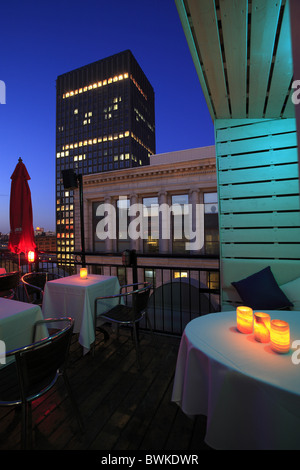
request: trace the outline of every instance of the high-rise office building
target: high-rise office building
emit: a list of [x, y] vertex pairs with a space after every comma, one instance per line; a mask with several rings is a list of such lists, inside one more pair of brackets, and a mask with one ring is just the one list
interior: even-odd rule
[[62, 179], [62, 170], [72, 169], [78, 174], [83, 175], [145, 165], [149, 164], [149, 156], [155, 153], [155, 119], [154, 90], [131, 52], [127, 50], [122, 52], [58, 76], [56, 83], [56, 211], [57, 248], [63, 258], [68, 259], [75, 246], [74, 233], [74, 197], [73, 190], [65, 190]]

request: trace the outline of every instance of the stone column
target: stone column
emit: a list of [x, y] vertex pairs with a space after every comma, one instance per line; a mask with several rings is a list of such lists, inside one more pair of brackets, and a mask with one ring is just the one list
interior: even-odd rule
[[[201, 195], [198, 188], [192, 188], [189, 192], [189, 202], [192, 206], [192, 231], [194, 232], [196, 231], [196, 227], [199, 226], [199, 221], [200, 223], [200, 230], [201, 236], [197, 235], [201, 240], [204, 240], [204, 218], [202, 219], [201, 217], [202, 211], [200, 207], [201, 201], [203, 204], [203, 192]], [[199, 253], [202, 248], [202, 243], [200, 249], [191, 250], [191, 254], [199, 254]]]
[[[114, 242], [113, 238], [110, 237], [112, 236], [110, 236], [105, 239], [105, 248], [106, 252], [112, 253], [113, 252]], [[104, 200], [104, 203], [107, 204], [112, 204], [113, 202], [111, 196], [106, 196]], [[110, 215], [108, 216], [109, 224], [112, 226], [116, 224], [116, 220], [112, 220], [110, 216]]]
[[[138, 252], [142, 252], [142, 248], [143, 246], [142, 244], [143, 240], [139, 239], [141, 238], [135, 240], [131, 238], [130, 241], [130, 249], [135, 250]], [[130, 195], [130, 206], [134, 205], [139, 203], [139, 198], [137, 194], [135, 193], [134, 193]], [[129, 217], [129, 225], [130, 223], [136, 217], [137, 216], [133, 216]]]
[[[170, 251], [170, 240], [172, 232], [171, 226], [170, 229], [170, 237], [169, 239], [161, 237], [163, 236], [162, 229], [162, 219], [163, 215], [160, 211], [159, 214], [159, 253], [169, 253]], [[158, 199], [159, 207], [163, 204], [168, 204], [168, 193], [165, 191], [160, 191], [158, 194]], [[170, 223], [171, 225], [171, 220]]]

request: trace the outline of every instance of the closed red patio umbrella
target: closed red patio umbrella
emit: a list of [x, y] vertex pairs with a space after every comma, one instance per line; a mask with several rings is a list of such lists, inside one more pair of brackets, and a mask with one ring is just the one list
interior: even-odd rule
[[11, 252], [19, 254], [23, 252], [26, 256], [29, 251], [35, 251], [36, 247], [34, 239], [32, 208], [31, 194], [28, 182], [30, 177], [24, 164], [20, 157], [18, 163], [11, 177], [10, 212], [10, 231], [8, 248]]

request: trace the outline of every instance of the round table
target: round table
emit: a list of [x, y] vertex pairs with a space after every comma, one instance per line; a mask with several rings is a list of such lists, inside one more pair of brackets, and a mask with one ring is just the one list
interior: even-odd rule
[[[176, 402], [188, 416], [207, 415], [207, 427], [205, 440], [208, 445], [216, 449], [300, 449], [300, 370], [298, 346], [292, 347], [288, 354], [277, 354], [271, 348], [270, 343], [259, 343], [254, 338], [254, 334], [241, 334], [236, 327], [236, 311], [215, 313], [200, 317], [191, 321], [186, 327], [182, 337], [178, 356], [172, 396], [172, 401]], [[300, 311], [268, 311], [272, 319], [281, 319], [289, 322], [291, 334], [291, 346], [294, 340], [300, 340]]]

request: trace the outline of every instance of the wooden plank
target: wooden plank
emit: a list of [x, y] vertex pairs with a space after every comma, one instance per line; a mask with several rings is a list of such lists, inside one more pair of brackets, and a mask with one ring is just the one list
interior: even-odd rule
[[208, 85], [206, 81], [206, 78], [203, 73], [202, 66], [200, 59], [198, 55], [198, 50], [193, 33], [192, 32], [191, 27], [187, 13], [184, 0], [175, 0], [176, 5], [186, 38], [191, 54], [200, 83], [212, 120], [215, 118], [215, 114], [214, 110], [212, 106], [210, 94]]
[[267, 107], [265, 117], [280, 117], [284, 102], [286, 98], [293, 75], [293, 68], [292, 51], [291, 40], [290, 19], [289, 2], [286, 2], [284, 9], [283, 17], [275, 60], [267, 104]]
[[246, 117], [247, 80], [247, 52], [248, 18], [248, 0], [220, 0], [221, 25], [224, 43], [226, 66], [228, 80], [231, 109], [233, 118]]
[[201, 58], [203, 63], [202, 68], [203, 72], [206, 77], [212, 97], [212, 101], [218, 117], [230, 117], [226, 85], [220, 41], [215, 6], [214, 2], [200, 2], [197, 0], [189, 0], [188, 4], [195, 28], [194, 32], [200, 52]]
[[241, 154], [246, 153], [261, 151], [269, 149], [277, 149], [289, 147], [297, 147], [297, 136], [295, 132], [279, 135], [269, 135], [251, 139], [236, 141], [216, 143], [216, 153], [219, 157], [223, 155]]
[[276, 242], [295, 243], [299, 242], [300, 238], [300, 228], [272, 228], [265, 228], [259, 229], [255, 228], [237, 229], [226, 229], [222, 231], [222, 243], [261, 243], [265, 242], [276, 243]]
[[248, 116], [251, 117], [263, 116], [264, 107], [267, 90], [269, 74], [271, 66], [277, 26], [282, 1], [275, 2], [272, 0], [252, 0], [251, 18], [250, 51], [250, 62], [249, 93], [249, 109]]
[[[182, 450], [187, 450], [193, 434], [192, 421], [184, 414], [180, 420], [173, 420], [174, 412], [179, 411], [175, 404], [170, 402], [171, 378], [174, 373], [180, 338], [155, 335], [154, 339], [149, 335], [141, 334], [142, 368], [139, 372], [136, 366], [134, 346], [129, 331], [122, 330], [118, 339], [112, 331], [109, 342], [97, 342], [95, 358], [90, 355], [83, 356], [78, 340], [78, 336], [74, 335], [76, 341], [72, 344], [68, 372], [69, 379], [84, 420], [85, 433], [79, 432], [63, 383], [58, 380], [57, 387], [43, 396], [33, 408], [34, 440], [34, 450], [89, 450], [101, 431], [105, 441], [99, 443], [97, 450], [101, 449], [104, 443], [112, 443], [116, 449], [115, 443], [121, 443], [122, 432], [126, 430], [126, 440], [135, 450], [143, 449], [142, 444], [145, 438], [150, 450], [154, 445], [156, 450], [177, 449], [179, 433], [183, 433], [182, 440]], [[0, 409], [1, 429], [0, 450], [20, 450], [20, 430], [21, 414], [14, 407], [2, 408]], [[144, 416], [139, 428], [133, 425], [139, 422], [134, 418], [136, 409]], [[203, 424], [200, 441], [205, 434], [205, 422]], [[131, 433], [125, 422], [132, 423]], [[154, 432], [159, 429], [160, 441]], [[164, 388], [162, 385], [164, 376], [167, 377]], [[164, 423], [169, 416], [171, 421]], [[114, 450], [108, 446], [105, 450]], [[148, 436], [154, 436], [152, 441]], [[126, 403], [131, 406], [125, 407]]]
[[273, 195], [278, 195], [299, 194], [299, 180], [297, 176], [293, 179], [288, 181], [278, 181], [274, 180], [269, 182], [256, 182], [248, 184], [223, 185], [219, 185], [218, 190], [219, 198], [239, 198], [242, 194], [244, 198], [245, 197], [251, 197]]
[[221, 200], [219, 206], [219, 210], [223, 213], [253, 212], [278, 211], [291, 211], [300, 209], [299, 195], [295, 195], [293, 196], [283, 196], [279, 197], [277, 196], [257, 198], [233, 199]]
[[281, 165], [273, 165], [269, 167], [252, 168], [244, 169], [221, 171], [219, 173], [219, 181], [220, 185], [225, 184], [234, 183], [238, 183], [257, 182], [267, 180], [276, 180], [298, 178], [298, 166], [296, 162], [291, 164]]
[[225, 129], [225, 130], [232, 127], [237, 127], [245, 125], [251, 125], [249, 124], [259, 123], [263, 121], [261, 117], [256, 119], [252, 118], [242, 119], [238, 119], [216, 118], [214, 122], [214, 127], [216, 131], [216, 132]]
[[300, 259], [300, 244], [286, 244], [282, 243], [266, 244], [228, 244], [224, 243], [222, 249], [223, 257], [242, 258], [262, 258], [285, 259]]
[[217, 142], [223, 142], [237, 140], [245, 140], [249, 138], [259, 137], [264, 136], [275, 134], [283, 134], [288, 132], [297, 131], [296, 123], [296, 119], [290, 118], [292, 119], [263, 119], [256, 122], [246, 122], [249, 120], [234, 120], [229, 124], [228, 128], [222, 129], [217, 130]]
[[297, 163], [298, 161], [298, 150], [295, 146], [295, 148], [282, 149], [276, 150], [268, 150], [264, 152], [251, 153], [242, 155], [231, 155], [224, 157], [219, 158], [218, 162], [218, 166], [219, 170], [238, 169], [263, 166], [286, 163], [290, 162]]
[[283, 118], [294, 118], [296, 117], [295, 106], [292, 100], [292, 95], [295, 90], [291, 89], [289, 96], [289, 97], [285, 106], [283, 114]]
[[295, 212], [285, 213], [280, 212], [268, 213], [240, 214], [220, 214], [220, 221], [219, 219], [220, 228], [239, 228], [246, 227], [250, 228], [261, 227], [300, 227], [300, 216], [299, 212]]

